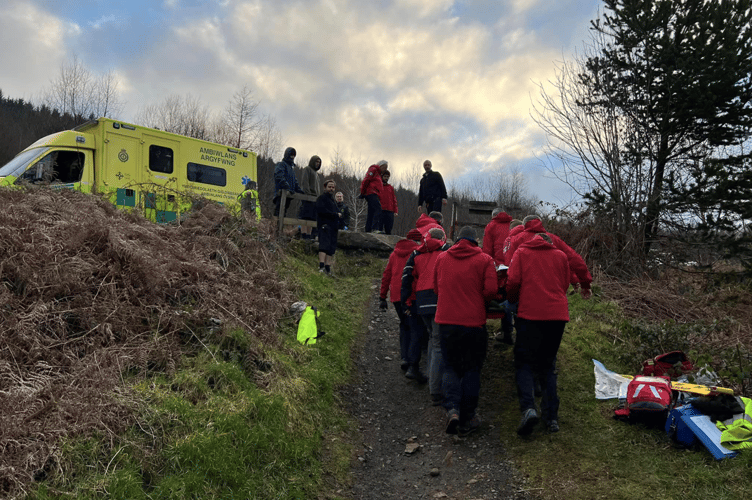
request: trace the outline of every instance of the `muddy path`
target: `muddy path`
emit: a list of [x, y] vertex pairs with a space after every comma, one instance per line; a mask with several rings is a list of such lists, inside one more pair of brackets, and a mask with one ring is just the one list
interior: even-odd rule
[[[416, 499], [478, 500], [483, 499], [528, 499], [523, 478], [509, 461], [500, 437], [502, 430], [499, 408], [503, 404], [517, 404], [511, 394], [503, 397], [491, 390], [491, 377], [510, 376], [511, 371], [498, 369], [512, 358], [509, 348], [489, 339], [489, 355], [483, 370], [479, 413], [483, 420], [480, 430], [464, 438], [445, 434], [446, 412], [442, 407], [432, 406], [427, 385], [421, 385], [405, 377], [400, 367], [398, 318], [391, 305], [386, 312], [378, 308], [378, 291], [376, 287], [369, 305], [367, 329], [354, 353], [357, 372], [354, 383], [342, 392], [346, 406], [359, 425], [360, 440], [353, 456], [351, 498], [359, 500]], [[511, 422], [502, 432], [510, 432]]]

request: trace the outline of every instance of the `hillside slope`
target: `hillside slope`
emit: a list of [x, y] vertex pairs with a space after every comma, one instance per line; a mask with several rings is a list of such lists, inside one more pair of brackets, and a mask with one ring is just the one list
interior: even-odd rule
[[[0, 497], [24, 491], [33, 479], [41, 480], [58, 467], [54, 456], [64, 439], [94, 435], [114, 437], [135, 421], [129, 391], [122, 383], [124, 376], [140, 373], [171, 373], [184, 353], [200, 350], [206, 335], [220, 337], [240, 325], [260, 341], [258, 345], [275, 345], [277, 324], [292, 298], [292, 287], [274, 270], [278, 263], [275, 245], [261, 231], [229, 216], [223, 209], [210, 203], [179, 226], [160, 226], [121, 211], [98, 198], [71, 191], [0, 189], [0, 300], [2, 315], [0, 330]], [[246, 366], [261, 354], [251, 347], [244, 352]]]

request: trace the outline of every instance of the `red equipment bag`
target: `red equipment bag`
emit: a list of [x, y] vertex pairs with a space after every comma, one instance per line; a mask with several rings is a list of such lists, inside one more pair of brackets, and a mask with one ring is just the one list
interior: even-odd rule
[[665, 353], [643, 362], [643, 375], [654, 376], [663, 376], [676, 377], [680, 376], [684, 373], [695, 370], [695, 367], [683, 351], [673, 351]]
[[668, 410], [672, 408], [673, 398], [669, 377], [662, 377], [642, 376], [638, 375], [628, 383], [626, 403], [623, 408], [615, 410], [615, 417], [628, 419], [634, 421], [652, 422], [663, 424], [667, 418]]

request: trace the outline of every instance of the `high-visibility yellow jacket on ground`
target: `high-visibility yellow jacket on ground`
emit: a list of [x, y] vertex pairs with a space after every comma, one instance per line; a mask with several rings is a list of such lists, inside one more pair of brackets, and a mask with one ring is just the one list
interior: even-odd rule
[[308, 345], [315, 344], [319, 334], [318, 331], [317, 319], [319, 315], [319, 312], [311, 306], [306, 306], [306, 308], [302, 315], [298, 326], [297, 339], [301, 344]]
[[737, 397], [741, 405], [744, 409], [744, 413], [737, 415], [730, 419], [723, 422], [717, 422], [717, 427], [722, 431], [721, 436], [721, 445], [730, 450], [741, 450], [752, 449], [752, 399], [743, 397]]

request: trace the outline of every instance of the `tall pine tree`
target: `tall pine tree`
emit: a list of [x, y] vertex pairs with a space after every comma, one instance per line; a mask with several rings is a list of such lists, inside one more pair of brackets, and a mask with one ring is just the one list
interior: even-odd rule
[[628, 146], [632, 161], [647, 163], [652, 177], [648, 184], [645, 231], [646, 251], [658, 234], [661, 218], [667, 212], [686, 209], [687, 197], [698, 196], [699, 187], [712, 188], [702, 190], [703, 203], [731, 208], [738, 204], [737, 214], [749, 210], [740, 205], [732, 187], [735, 182], [744, 180], [746, 160], [737, 154], [724, 159], [718, 155], [729, 148], [739, 148], [752, 134], [752, 0], [604, 0], [607, 10], [602, 19], [592, 25], [610, 41], [600, 53], [590, 58], [587, 64], [593, 73], [608, 71], [610, 78], [590, 80], [595, 91], [618, 106], [639, 130]]

